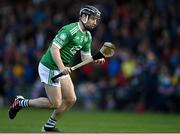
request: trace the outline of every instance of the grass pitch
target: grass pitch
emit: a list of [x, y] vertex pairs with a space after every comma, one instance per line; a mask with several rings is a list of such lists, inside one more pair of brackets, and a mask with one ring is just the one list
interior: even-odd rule
[[[62, 132], [67, 133], [129, 133], [133, 132], [138, 133], [150, 133], [155, 132], [157, 133], [162, 132], [171, 133], [175, 132], [176, 133], [180, 132], [180, 115], [166, 114], [157, 114], [149, 113], [141, 114], [135, 113], [113, 112], [102, 112], [98, 111], [94, 112], [90, 112], [75, 110], [66, 113], [62, 119], [57, 123], [57, 127], [60, 128]], [[13, 120], [8, 119], [8, 115], [7, 108], [0, 108], [0, 133], [4, 132], [9, 133], [36, 133], [40, 132], [42, 125], [46, 122], [48, 118], [51, 114], [52, 110], [42, 109], [24, 109], [18, 113], [17, 117]]]

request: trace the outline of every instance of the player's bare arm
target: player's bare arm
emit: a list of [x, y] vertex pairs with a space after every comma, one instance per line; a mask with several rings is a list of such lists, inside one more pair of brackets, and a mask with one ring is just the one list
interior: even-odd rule
[[[91, 58], [92, 57], [91, 54], [87, 54], [81, 53], [81, 60], [84, 61], [87, 59]], [[105, 63], [105, 59], [103, 58], [99, 59], [94, 61], [99, 64], [104, 64]]]
[[54, 45], [52, 45], [50, 51], [51, 49], [51, 54], [53, 58], [53, 59], [57, 65], [60, 71], [65, 75], [69, 74], [71, 71], [69, 67], [65, 67], [62, 61], [61, 56], [59, 49], [56, 45], [52, 44]]
[[[86, 54], [82, 52], [81, 53], [81, 60], [84, 61], [87, 59], [91, 58], [92, 57], [91, 54], [87, 53], [89, 54]], [[99, 59], [94, 61], [99, 64], [104, 64], [105, 63], [105, 59], [103, 58]]]
[[89, 53], [84, 53], [82, 50], [81, 53], [81, 60], [84, 61], [87, 59], [91, 58], [93, 56]]

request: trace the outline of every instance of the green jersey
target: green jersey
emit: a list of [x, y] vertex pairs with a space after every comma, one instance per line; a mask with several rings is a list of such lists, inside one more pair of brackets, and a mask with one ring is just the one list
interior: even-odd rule
[[[82, 53], [87, 54], [91, 54], [91, 49], [92, 37], [89, 31], [82, 31], [79, 22], [75, 22], [77, 23], [72, 23], [63, 27], [60, 29], [55, 37], [52, 42], [52, 45], [56, 45], [60, 50], [61, 58], [65, 66], [71, 63], [74, 56], [78, 50], [81, 50]], [[59, 69], [54, 61], [50, 51], [50, 49], [51, 45], [43, 56], [40, 62], [44, 65], [50, 69], [57, 70]]]

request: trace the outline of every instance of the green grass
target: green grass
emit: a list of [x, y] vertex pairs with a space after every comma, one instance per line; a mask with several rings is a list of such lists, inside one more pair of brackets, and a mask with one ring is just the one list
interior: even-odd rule
[[[100, 112], [98, 111], [94, 112], [90, 112], [74, 110], [66, 113], [62, 119], [58, 121], [57, 127], [61, 129], [64, 133], [74, 133], [72, 132], [81, 133], [100, 133], [98, 132], [105, 133], [123, 132], [127, 133], [130, 132], [134, 132], [138, 133], [143, 132], [147, 133], [150, 132], [176, 132], [176, 133], [180, 132], [180, 115], [166, 114], [156, 114], [150, 113], [140, 114], [136, 113], [114, 112]], [[12, 133], [10, 132], [23, 133], [35, 133], [40, 132], [41, 127], [46, 121], [51, 114], [52, 110], [42, 109], [23, 109], [17, 116], [13, 121], [8, 118], [7, 109], [5, 108], [0, 108], [0, 132], [5, 132]]]

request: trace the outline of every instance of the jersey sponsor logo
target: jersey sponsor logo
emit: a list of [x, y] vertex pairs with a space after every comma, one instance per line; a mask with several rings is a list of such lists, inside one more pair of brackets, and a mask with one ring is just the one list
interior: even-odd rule
[[82, 47], [83, 46], [81, 46], [75, 46], [71, 48], [70, 51], [74, 56], [78, 50], [79, 51]]

